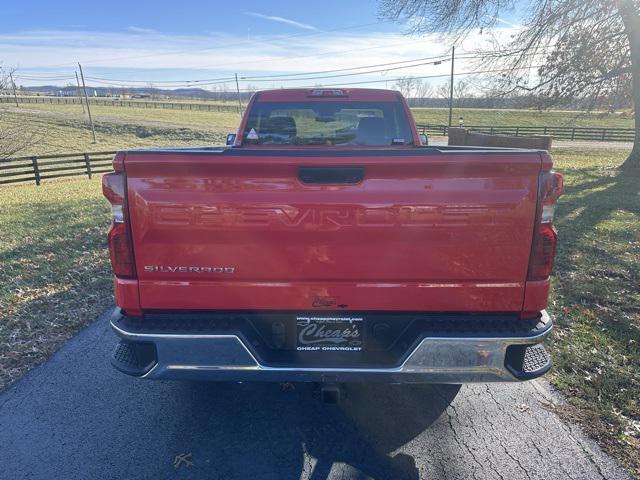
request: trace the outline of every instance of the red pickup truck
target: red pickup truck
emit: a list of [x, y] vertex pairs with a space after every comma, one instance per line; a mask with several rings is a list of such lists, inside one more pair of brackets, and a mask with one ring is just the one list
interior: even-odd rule
[[112, 205], [113, 225], [107, 237], [114, 275], [116, 305], [110, 324], [120, 338], [111, 363], [126, 374], [151, 379], [306, 381], [330, 383], [360, 381], [452, 383], [525, 380], [541, 376], [552, 364], [541, 342], [551, 333], [552, 323], [545, 311], [557, 239], [552, 223], [555, 202], [562, 191], [562, 176], [552, 171], [552, 161], [547, 151], [498, 148], [427, 146], [419, 134], [407, 104], [398, 92], [369, 89], [284, 89], [258, 92], [251, 99], [236, 135], [223, 147], [140, 149], [123, 151], [114, 156], [114, 172], [103, 176], [103, 192]]

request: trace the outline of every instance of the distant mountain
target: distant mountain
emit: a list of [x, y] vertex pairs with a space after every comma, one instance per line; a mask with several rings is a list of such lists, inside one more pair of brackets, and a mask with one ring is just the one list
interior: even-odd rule
[[[141, 95], [146, 97], [169, 98], [185, 98], [198, 99], [221, 100], [237, 100], [237, 93], [233, 91], [224, 92], [222, 91], [211, 91], [200, 88], [194, 88], [164, 89], [148, 87], [135, 87], [131, 88], [94, 86], [89, 85], [86, 87], [88, 96], [93, 97], [124, 96], [134, 96]], [[48, 95], [67, 96], [77, 96], [79, 90], [74, 86], [66, 86], [64, 87], [53, 85], [22, 87], [22, 90]], [[244, 92], [242, 94], [243, 98], [250, 96], [250, 93]]]

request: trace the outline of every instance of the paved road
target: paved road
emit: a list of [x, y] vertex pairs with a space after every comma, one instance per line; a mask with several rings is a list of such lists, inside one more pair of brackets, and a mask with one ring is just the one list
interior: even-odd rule
[[[116, 340], [108, 328], [106, 314], [62, 348], [48, 363], [34, 370], [0, 397], [0, 479], [184, 479], [189, 478], [226, 479], [444, 479], [626, 479], [631, 478], [576, 429], [565, 425], [542, 404], [555, 401], [542, 382], [507, 385], [476, 385], [463, 387], [450, 407], [446, 407], [458, 388], [366, 386], [349, 388], [349, 398], [340, 406], [326, 406], [313, 399], [309, 386], [297, 385], [294, 390], [282, 390], [278, 384], [200, 384], [138, 381], [113, 371], [107, 358]], [[173, 467], [176, 455], [185, 454], [194, 465]]]

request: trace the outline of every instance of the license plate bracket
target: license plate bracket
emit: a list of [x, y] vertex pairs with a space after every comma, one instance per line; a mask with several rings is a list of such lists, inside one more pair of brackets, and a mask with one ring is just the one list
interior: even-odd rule
[[296, 351], [325, 352], [358, 352], [364, 349], [364, 318], [357, 316], [326, 316], [314, 315], [296, 317]]

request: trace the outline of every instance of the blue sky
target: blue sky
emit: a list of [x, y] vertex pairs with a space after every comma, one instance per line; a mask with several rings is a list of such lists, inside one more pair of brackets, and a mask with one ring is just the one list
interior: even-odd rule
[[[116, 0], [95, 3], [84, 1], [51, 2], [40, 1], [3, 2], [0, 32], [7, 33], [23, 30], [53, 30], [126, 31], [129, 26], [160, 31], [169, 34], [206, 34], [210, 32], [246, 33], [247, 29], [259, 35], [267, 35], [300, 31], [299, 27], [286, 23], [250, 16], [248, 12], [291, 19], [321, 29], [327, 29], [354, 24], [361, 24], [379, 21], [376, 14], [376, 2], [372, 0], [357, 0], [287, 1], [245, 0], [237, 2], [203, 1], [180, 2], [163, 0], [154, 1]], [[398, 27], [390, 25], [379, 25], [380, 30], [398, 31]]]
[[[189, 2], [162, 1], [148, 2], [114, 0], [107, 3], [25, 1], [8, 3], [3, 6], [0, 27], [0, 61], [5, 68], [17, 68], [16, 76], [21, 84], [66, 84], [74, 73], [78, 61], [82, 62], [87, 77], [96, 85], [138, 85], [144, 82], [171, 87], [200, 83], [207, 88], [221, 88], [236, 71], [244, 86], [253, 85], [264, 88], [371, 81], [370, 86], [393, 83], [397, 77], [405, 75], [422, 76], [445, 75], [449, 67], [445, 64], [408, 66], [388, 71], [331, 79], [288, 80], [256, 78], [267, 75], [300, 74], [305, 72], [343, 69], [448, 55], [451, 45], [436, 36], [411, 37], [406, 35], [404, 26], [382, 21], [377, 17], [377, 2], [373, 0], [324, 0], [320, 2], [295, 1]], [[490, 40], [491, 35], [472, 34], [458, 49], [462, 54]], [[493, 34], [505, 37], [515, 29], [509, 17], [505, 17]], [[472, 67], [461, 58], [459, 65], [462, 71]], [[437, 76], [429, 81], [435, 84], [443, 79]]]

